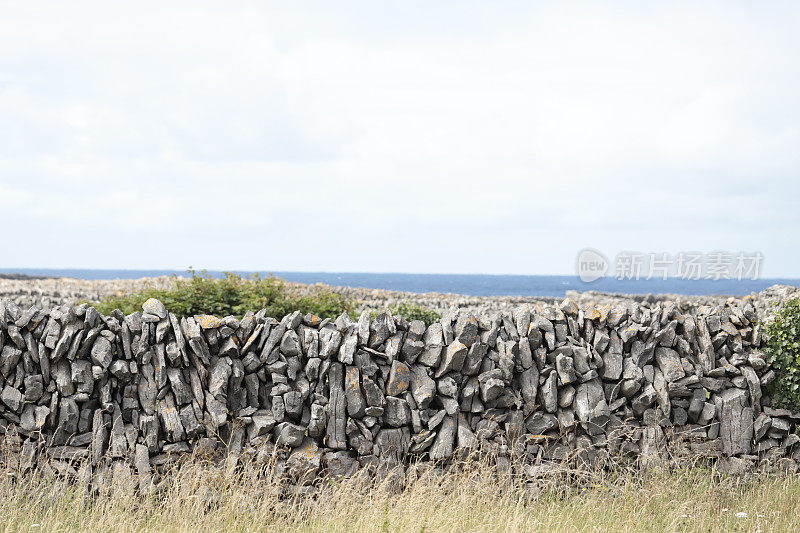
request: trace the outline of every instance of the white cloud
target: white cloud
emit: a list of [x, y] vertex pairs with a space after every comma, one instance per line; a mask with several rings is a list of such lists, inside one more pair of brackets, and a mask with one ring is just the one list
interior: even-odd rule
[[790, 3], [756, 7], [747, 3], [554, 3], [532, 7], [526, 3], [261, 3], [78, 3], [0, 3], [0, 218], [17, 253], [5, 256], [2, 266], [147, 268], [195, 266], [262, 270], [571, 273], [576, 251], [587, 245], [606, 251], [762, 250], [768, 276], [800, 276], [796, 238], [800, 127], [797, 5]]

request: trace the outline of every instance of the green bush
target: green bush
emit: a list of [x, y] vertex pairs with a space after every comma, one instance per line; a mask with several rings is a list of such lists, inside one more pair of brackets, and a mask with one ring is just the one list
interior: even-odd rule
[[800, 300], [792, 299], [787, 301], [783, 307], [770, 322], [765, 325], [765, 332], [767, 336], [767, 342], [765, 348], [766, 359], [776, 373], [776, 378], [770, 386], [769, 391], [773, 398], [773, 406], [796, 411], [800, 410]]
[[420, 320], [425, 323], [426, 327], [437, 321], [441, 318], [440, 314], [434, 311], [409, 302], [403, 302], [394, 307], [391, 311], [393, 315], [400, 315], [409, 321]]
[[91, 303], [102, 313], [107, 314], [114, 309], [119, 309], [126, 314], [141, 310], [142, 303], [151, 297], [162, 301], [168, 310], [180, 317], [207, 314], [221, 317], [229, 315], [240, 317], [248, 311], [266, 309], [268, 316], [279, 318], [297, 310], [303, 313], [312, 313], [324, 318], [334, 318], [345, 312], [351, 312], [354, 308], [353, 302], [327, 289], [317, 289], [313, 294], [301, 296], [292, 291], [282, 279], [271, 276], [261, 277], [257, 274], [247, 279], [226, 271], [224, 279], [213, 278], [205, 272], [190, 271], [191, 276], [186, 280], [175, 277], [173, 287], [167, 290], [151, 288], [125, 295], [104, 297], [100, 302]]

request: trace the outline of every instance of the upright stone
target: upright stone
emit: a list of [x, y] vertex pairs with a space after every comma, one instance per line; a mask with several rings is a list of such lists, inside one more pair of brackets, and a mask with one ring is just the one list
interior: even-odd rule
[[656, 361], [664, 376], [664, 379], [669, 383], [685, 377], [685, 373], [678, 353], [670, 348], [659, 346], [655, 350], [655, 355]]
[[722, 392], [721, 396], [722, 404], [722, 410], [720, 414], [720, 436], [724, 456], [732, 456], [742, 454], [749, 454], [751, 450], [751, 442], [753, 435], [754, 416], [753, 408], [749, 404], [746, 390], [735, 388], [731, 388]]
[[328, 421], [326, 429], [327, 431], [325, 445], [330, 448], [342, 450], [346, 449], [347, 443], [345, 431], [346, 427], [346, 398], [344, 388], [344, 367], [341, 363], [333, 362], [331, 364], [328, 376], [330, 393], [327, 408]]

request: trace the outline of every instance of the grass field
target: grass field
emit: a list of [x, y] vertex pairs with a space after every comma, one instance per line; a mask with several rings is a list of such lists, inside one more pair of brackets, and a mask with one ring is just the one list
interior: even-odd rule
[[400, 484], [395, 477], [380, 481], [367, 476], [325, 483], [298, 491], [265, 472], [248, 465], [233, 475], [211, 465], [189, 460], [165, 477], [150, 496], [139, 496], [130, 484], [122, 482], [90, 494], [83, 482], [6, 469], [0, 485], [0, 522], [7, 531], [223, 531], [302, 530], [311, 531], [658, 531], [795, 531], [800, 529], [800, 479], [796, 476], [753, 476], [747, 479], [723, 477], [707, 469], [691, 468], [676, 473], [587, 475], [582, 479], [557, 478], [531, 485], [518, 479], [499, 479], [484, 468], [471, 468], [446, 472], [428, 470], [409, 477]]

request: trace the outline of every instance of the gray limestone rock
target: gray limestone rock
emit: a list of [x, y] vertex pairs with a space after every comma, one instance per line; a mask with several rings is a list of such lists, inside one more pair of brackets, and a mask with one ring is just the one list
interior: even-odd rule
[[411, 382], [411, 392], [415, 402], [420, 408], [426, 408], [432, 400], [436, 391], [436, 382], [428, 376], [427, 372], [423, 366], [419, 365], [414, 365], [413, 370], [414, 376]]
[[417, 363], [430, 367], [438, 365], [444, 344], [443, 331], [441, 323], [436, 322], [427, 328], [423, 336], [424, 348], [417, 359]]
[[386, 394], [389, 396], [397, 396], [403, 393], [410, 388], [415, 377], [414, 373], [405, 363], [397, 361], [393, 361], [386, 386]]
[[6, 344], [0, 352], [0, 373], [4, 377], [8, 377], [11, 372], [16, 366], [22, 354], [21, 350], [10, 344]]
[[741, 389], [734, 388], [723, 391], [721, 395], [722, 409], [720, 415], [720, 438], [722, 442], [724, 456], [730, 456], [751, 453], [751, 441], [753, 436], [754, 418], [753, 408], [749, 404], [747, 397], [747, 392]]
[[138, 475], [139, 491], [144, 494], [148, 493], [153, 489], [153, 485], [150, 460], [148, 447], [143, 444], [138, 444], [135, 446], [134, 463]]
[[329, 382], [329, 402], [327, 406], [327, 422], [326, 426], [327, 432], [325, 441], [325, 445], [329, 448], [336, 449], [346, 449], [347, 445], [347, 441], [345, 432], [346, 416], [346, 401], [344, 389], [344, 366], [340, 363], [332, 363], [330, 367], [328, 376]]
[[159, 319], [163, 319], [167, 317], [167, 311], [163, 303], [158, 300], [154, 298], [150, 298], [142, 304], [143, 312], [155, 316]]
[[591, 422], [599, 425], [603, 425], [609, 416], [609, 409], [601, 382], [597, 378], [589, 381], [582, 383], [577, 386], [573, 403], [573, 408], [579, 420], [583, 422]]
[[545, 380], [539, 391], [541, 406], [549, 413], [555, 413], [557, 408], [557, 387], [556, 383], [557, 379], [557, 374], [554, 370]]
[[[248, 427], [248, 436], [249, 440], [269, 434], [275, 426], [276, 422], [271, 412], [262, 411], [254, 413], [251, 417], [252, 422]], [[321, 435], [316, 435], [314, 436], [318, 437]]]
[[164, 431], [164, 436], [168, 442], [179, 442], [185, 440], [185, 432], [177, 409], [171, 396], [166, 396], [165, 399], [158, 401], [158, 416]]
[[539, 374], [535, 366], [522, 372], [520, 379], [520, 392], [525, 403], [531, 409], [535, 406], [538, 390]]
[[455, 441], [456, 425], [456, 419], [450, 416], [446, 416], [443, 420], [440, 426], [435, 440], [429, 451], [429, 457], [433, 460], [441, 460], [449, 458], [453, 455]]
[[286, 466], [288, 471], [291, 476], [302, 481], [309, 482], [313, 480], [321, 466], [322, 458], [322, 451], [319, 447], [314, 439], [307, 437], [302, 440], [299, 446], [293, 449], [286, 462]]
[[347, 477], [353, 476], [357, 472], [358, 466], [358, 461], [352, 456], [350, 452], [344, 451], [336, 451], [334, 452], [326, 452], [324, 455], [324, 461], [329, 475]]
[[358, 368], [354, 366], [348, 366], [346, 369], [344, 385], [347, 410], [349, 416], [355, 418], [360, 418], [364, 416], [364, 411], [366, 407], [366, 403], [363, 395], [361, 391], [360, 380], [360, 373]]
[[457, 432], [456, 437], [456, 446], [457, 448], [466, 450], [476, 448], [478, 444], [477, 439], [469, 424], [464, 416], [460, 415], [458, 418]]
[[505, 389], [505, 384], [502, 378], [502, 372], [500, 369], [496, 369], [482, 373], [478, 377], [482, 402], [490, 402], [500, 397], [503, 393]]
[[409, 424], [411, 420], [411, 415], [408, 403], [403, 398], [387, 397], [384, 412], [384, 420], [386, 424], [392, 427], [399, 427]]
[[461, 373], [466, 376], [470, 376], [478, 374], [484, 359], [488, 351], [488, 346], [483, 343], [477, 342], [470, 347], [461, 370]]
[[753, 425], [754, 437], [755, 441], [760, 441], [766, 435], [772, 424], [772, 419], [762, 412], [755, 420]]
[[526, 428], [528, 432], [534, 435], [543, 435], [557, 428], [558, 426], [558, 420], [556, 416], [552, 414], [540, 411], [536, 411], [527, 418], [525, 422]]
[[[468, 347], [464, 344], [457, 340], [448, 345], [444, 353], [444, 355], [434, 377], [438, 378], [447, 373], [453, 371], [460, 371], [464, 364], [468, 351]], [[477, 324], [475, 326], [477, 332]]]
[[26, 402], [36, 402], [41, 398], [44, 393], [44, 381], [43, 376], [36, 374], [24, 377], [24, 397]]
[[478, 339], [478, 323], [476, 318], [470, 313], [460, 315], [456, 323], [455, 330], [455, 340], [467, 348], [471, 347]]
[[377, 315], [370, 325], [371, 335], [370, 333], [369, 347], [373, 349], [379, 348], [388, 338], [396, 333], [396, 327], [393, 319], [389, 313], [384, 312]]
[[678, 353], [670, 348], [659, 346], [655, 348], [655, 359], [664, 376], [664, 379], [668, 382], [672, 382], [684, 377], [685, 373]]
[[94, 342], [91, 349], [91, 359], [93, 363], [105, 369], [111, 365], [113, 353], [112, 345], [104, 336], [98, 336]]
[[310, 418], [308, 428], [308, 435], [319, 440], [324, 436], [326, 425], [326, 415], [324, 406], [318, 403], [311, 404], [310, 413]]
[[615, 381], [619, 380], [623, 371], [623, 357], [622, 353], [615, 353], [610, 351], [603, 355], [603, 367], [600, 373], [601, 377], [606, 380]]
[[558, 375], [558, 385], [565, 385], [573, 382], [577, 380], [577, 375], [574, 368], [573, 357], [561, 354], [556, 357], [556, 367]]
[[747, 382], [747, 385], [750, 396], [751, 403], [755, 414], [759, 414], [761, 410], [761, 406], [760, 403], [762, 394], [761, 391], [761, 386], [759, 378], [754, 369], [750, 366], [744, 365], [740, 369]]
[[58, 424], [52, 438], [53, 445], [62, 445], [66, 444], [70, 437], [76, 434], [79, 420], [79, 410], [76, 402], [71, 398], [63, 398], [60, 403], [58, 414]]
[[24, 395], [17, 389], [8, 384], [7, 383], [0, 394], [0, 400], [11, 410], [16, 413], [21, 413], [24, 402]]
[[300, 446], [304, 439], [305, 433], [305, 428], [301, 426], [287, 422], [283, 422], [274, 427], [274, 436], [276, 444], [288, 446], [294, 448]]
[[194, 397], [188, 384], [186, 383], [180, 370], [172, 367], [167, 369], [166, 373], [177, 404], [180, 405], [191, 403]]
[[399, 428], [397, 429], [382, 429], [376, 434], [375, 441], [375, 453], [384, 463], [393, 466], [400, 465], [403, 461], [410, 445], [410, 438], [406, 428]]
[[302, 415], [303, 407], [303, 403], [302, 394], [298, 391], [289, 391], [283, 395], [285, 411], [288, 416], [297, 420]]
[[292, 330], [287, 330], [284, 334], [281, 340], [280, 347], [281, 352], [288, 357], [292, 357], [300, 355], [302, 352], [298, 335]]
[[358, 336], [357, 331], [350, 331], [345, 336], [339, 349], [338, 360], [343, 363], [348, 365], [353, 364], [355, 352], [357, 348]]

